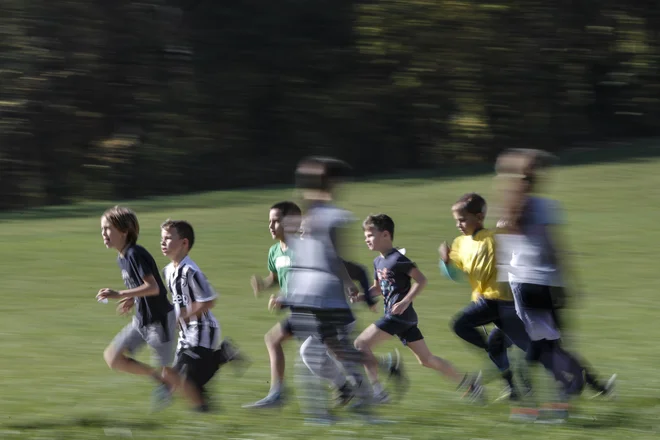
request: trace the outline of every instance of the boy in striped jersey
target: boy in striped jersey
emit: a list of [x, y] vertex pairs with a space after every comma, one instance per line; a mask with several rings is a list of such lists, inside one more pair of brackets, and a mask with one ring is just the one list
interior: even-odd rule
[[217, 297], [216, 293], [197, 264], [190, 258], [189, 253], [194, 244], [195, 238], [193, 227], [186, 221], [166, 220], [161, 227], [161, 251], [172, 261], [164, 268], [163, 275], [171, 292], [180, 330], [175, 360], [174, 369], [191, 382], [201, 394], [206, 408], [208, 409], [208, 397], [205, 386], [223, 364], [233, 361], [245, 361], [237, 349], [229, 340], [224, 340], [217, 349], [221, 334], [220, 325], [211, 311]]

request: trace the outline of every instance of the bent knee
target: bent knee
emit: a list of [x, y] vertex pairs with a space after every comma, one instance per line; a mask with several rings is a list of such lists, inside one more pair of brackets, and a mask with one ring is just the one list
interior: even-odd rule
[[109, 368], [114, 369], [116, 368], [119, 359], [122, 353], [112, 346], [109, 346], [104, 350], [103, 357], [105, 361]]
[[354, 342], [354, 346], [357, 350], [362, 351], [370, 351], [370, 345], [367, 339], [362, 339], [358, 337]]

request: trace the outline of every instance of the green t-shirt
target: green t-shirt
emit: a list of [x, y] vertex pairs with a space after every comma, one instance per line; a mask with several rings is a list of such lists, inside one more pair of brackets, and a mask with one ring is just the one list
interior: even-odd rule
[[280, 243], [276, 243], [269, 249], [268, 258], [268, 270], [273, 273], [276, 273], [278, 280], [281, 292], [286, 295], [287, 278], [291, 268], [291, 249], [287, 247], [286, 252], [281, 249]]

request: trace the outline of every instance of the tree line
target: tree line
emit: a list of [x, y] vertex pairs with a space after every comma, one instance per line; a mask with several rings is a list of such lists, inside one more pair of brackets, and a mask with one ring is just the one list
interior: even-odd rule
[[0, 210], [59, 204], [87, 198], [123, 198], [289, 182], [295, 162], [305, 154], [331, 154], [347, 160], [363, 175], [424, 168], [438, 168], [462, 161], [489, 161], [505, 147], [533, 147], [557, 150], [580, 141], [658, 135], [660, 110], [660, 2], [648, 0], [554, 0], [495, 0], [488, 2], [429, 0], [245, 0], [237, 3], [206, 0], [70, 0], [66, 2], [5, 0], [0, 7]]

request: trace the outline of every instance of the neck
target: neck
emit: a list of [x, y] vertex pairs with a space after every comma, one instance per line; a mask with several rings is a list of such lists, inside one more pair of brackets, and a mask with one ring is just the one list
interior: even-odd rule
[[130, 246], [130, 244], [129, 243], [125, 243], [120, 249], [119, 251], [119, 255], [122, 257], [124, 257], [125, 252]]
[[286, 250], [288, 247], [287, 243], [286, 243], [285, 239], [280, 239], [279, 245], [282, 250]]
[[187, 253], [183, 253], [172, 258], [171, 261], [173, 263], [174, 267], [178, 267], [182, 260], [186, 258], [188, 254]]
[[392, 251], [394, 248], [391, 244], [390, 246], [380, 251], [381, 256], [383, 256], [387, 255], [392, 252]]

